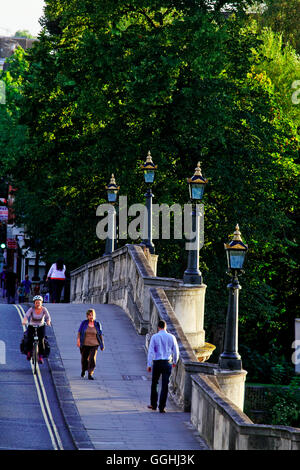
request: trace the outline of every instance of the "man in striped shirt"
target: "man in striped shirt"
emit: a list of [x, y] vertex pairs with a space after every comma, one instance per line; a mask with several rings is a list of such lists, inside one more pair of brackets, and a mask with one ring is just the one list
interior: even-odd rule
[[[152, 403], [147, 407], [153, 410], [157, 410], [158, 392], [158, 383], [161, 375], [162, 377], [162, 384], [158, 407], [160, 412], [164, 414], [167, 399], [169, 380], [173, 366], [174, 368], [179, 358], [179, 350], [176, 337], [166, 331], [166, 321], [160, 320], [158, 324], [158, 332], [151, 337], [148, 352], [147, 368], [148, 372], [152, 372], [152, 380], [150, 402]], [[153, 368], [152, 365], [152, 360], [153, 362]]]

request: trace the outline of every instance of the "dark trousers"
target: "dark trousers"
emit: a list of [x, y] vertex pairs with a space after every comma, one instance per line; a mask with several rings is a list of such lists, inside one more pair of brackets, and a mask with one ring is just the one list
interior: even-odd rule
[[61, 299], [61, 295], [65, 282], [65, 280], [55, 279], [51, 279], [50, 285], [51, 293], [50, 291], [51, 297], [51, 301], [54, 303], [59, 303]]
[[8, 288], [7, 289], [7, 293], [8, 303], [10, 304], [14, 303], [15, 299], [15, 289], [14, 287], [10, 287]]
[[[39, 340], [39, 354], [43, 355], [44, 353], [44, 346], [45, 328], [45, 324], [37, 329], [37, 332]], [[32, 351], [34, 338], [34, 328], [32, 325], [28, 325], [28, 351]]]
[[82, 372], [88, 371], [88, 375], [93, 375], [95, 369], [96, 363], [96, 358], [97, 354], [98, 346], [87, 346], [83, 345], [80, 349], [81, 355], [81, 362]]
[[165, 408], [167, 399], [169, 379], [171, 374], [172, 368], [172, 364], [167, 360], [153, 360], [152, 374], [151, 397], [150, 396], [151, 406], [155, 409], [157, 408], [158, 394], [158, 384], [161, 375], [162, 377], [162, 382], [160, 395], [159, 400], [159, 410], [163, 410]]

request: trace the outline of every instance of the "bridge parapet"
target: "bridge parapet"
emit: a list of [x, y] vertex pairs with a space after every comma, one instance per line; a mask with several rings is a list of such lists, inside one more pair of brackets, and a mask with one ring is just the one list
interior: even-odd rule
[[139, 245], [126, 245], [110, 254], [92, 261], [71, 272], [71, 302], [78, 303], [84, 302], [97, 303], [111, 303], [119, 305], [131, 319], [140, 334], [145, 334], [149, 331], [150, 313], [150, 298], [149, 289], [157, 287], [164, 289], [179, 321], [192, 346], [195, 350], [204, 346], [205, 342], [205, 333], [203, 329], [204, 315], [204, 300], [206, 286], [185, 286], [181, 280], [156, 276], [157, 255], [150, 255], [148, 250]]
[[177, 337], [180, 353], [180, 359], [176, 367], [172, 372], [170, 383], [170, 391], [177, 403], [186, 411], [191, 411], [191, 420], [211, 449], [300, 449], [300, 429], [281, 426], [255, 425], [243, 412], [245, 371], [224, 371], [216, 364], [200, 362], [196, 352], [198, 348], [204, 345], [205, 336], [203, 325], [205, 285], [196, 287], [183, 285], [181, 280], [156, 276], [157, 257], [150, 254], [148, 250], [138, 245], [126, 245], [112, 253], [92, 261], [71, 272], [71, 303], [112, 303], [120, 306], [130, 318], [137, 332], [145, 335], [145, 350], [147, 351], [151, 335], [156, 332], [159, 319], [165, 320], [169, 331]]
[[147, 351], [150, 336], [157, 331], [157, 324], [159, 319], [166, 320], [169, 331], [175, 334], [179, 345], [181, 358], [175, 372], [172, 374], [171, 387], [174, 398], [186, 411], [190, 409], [191, 399], [191, 374], [203, 371], [204, 364], [200, 364], [195, 352], [200, 347], [204, 346], [205, 334], [203, 327], [204, 303], [204, 295], [206, 286], [192, 287], [183, 286], [182, 280], [155, 276], [157, 257], [150, 254], [148, 250], [138, 245], [126, 245], [110, 254], [92, 261], [71, 272], [71, 303], [109, 303], [118, 305], [124, 310], [131, 320], [139, 334], [146, 334], [145, 347]]
[[300, 450], [300, 429], [286, 426], [257, 424], [253, 423], [246, 414], [229, 399], [220, 388], [218, 380], [210, 375], [198, 374], [192, 376], [192, 392], [191, 421], [198, 430], [201, 437], [205, 439], [210, 449], [215, 450]]

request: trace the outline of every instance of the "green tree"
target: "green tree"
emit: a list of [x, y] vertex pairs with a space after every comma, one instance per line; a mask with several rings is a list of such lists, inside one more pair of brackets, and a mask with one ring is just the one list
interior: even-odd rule
[[28, 63], [25, 57], [25, 54], [22, 48], [18, 47], [15, 52], [13, 58], [9, 59], [10, 66], [10, 70], [4, 73], [0, 74], [0, 79], [3, 85], [3, 91], [5, 95], [4, 103], [0, 105], [0, 178], [4, 178], [11, 176], [14, 166], [18, 164], [18, 160], [22, 153], [26, 140], [27, 127], [19, 121], [20, 117], [20, 103], [25, 74], [28, 69]]
[[36, 37], [34, 36], [27, 30], [17, 30], [15, 34], [14, 33], [14, 37], [24, 38], [33, 39]]
[[[16, 198], [16, 213], [19, 221], [25, 224], [33, 239], [40, 239], [45, 260], [50, 261], [62, 254], [70, 269], [102, 254], [105, 244], [96, 238], [96, 207], [105, 200], [104, 186], [114, 172], [122, 194], [128, 194], [128, 204], [144, 201], [144, 189], [139, 168], [149, 149], [159, 167], [155, 189], [156, 203], [188, 202], [186, 178], [192, 174], [198, 160], [202, 162], [203, 173], [209, 180], [205, 197], [205, 243], [200, 259], [205, 282], [208, 286], [205, 319], [207, 340], [213, 342], [216, 329], [224, 329], [227, 301], [225, 263], [223, 244], [238, 222], [250, 250], [241, 299], [240, 318], [241, 348], [255, 350], [260, 356], [273, 349], [280, 355], [283, 345], [289, 349], [293, 338], [288, 330], [296, 313], [289, 301], [297, 295], [298, 234], [296, 224], [299, 211], [299, 136], [292, 114], [286, 112], [270, 78], [257, 68], [266, 59], [259, 52], [262, 41], [241, 10], [229, 17], [220, 11], [226, 2], [216, 2], [215, 9], [207, 8], [207, 2], [181, 2], [133, 1], [129, 3], [85, 0], [59, 1], [47, 0], [43, 31], [39, 40], [25, 57], [29, 64], [21, 74], [22, 79], [18, 123], [26, 127], [25, 146], [17, 151], [8, 169], [18, 190]], [[161, 240], [156, 243], [160, 275], [182, 277], [187, 261], [183, 242]]]
[[265, 0], [262, 2], [257, 2], [258, 8], [255, 16], [262, 28], [267, 27], [271, 28], [273, 31], [282, 35], [284, 45], [290, 44], [291, 46], [295, 48], [298, 54], [300, 53], [300, 34], [299, 30], [300, 16], [300, 0]]
[[[295, 50], [289, 43], [284, 46], [283, 42], [282, 33], [276, 33], [270, 28], [265, 28], [258, 33], [262, 41], [257, 51], [261, 56], [261, 60], [253, 66], [253, 70], [266, 75], [270, 79], [272, 90], [276, 96], [277, 105], [280, 105], [285, 116], [290, 119], [296, 126], [300, 127], [300, 106], [297, 105], [298, 99], [298, 82], [300, 75], [300, 59]], [[253, 23], [253, 29], [257, 31], [256, 23]]]

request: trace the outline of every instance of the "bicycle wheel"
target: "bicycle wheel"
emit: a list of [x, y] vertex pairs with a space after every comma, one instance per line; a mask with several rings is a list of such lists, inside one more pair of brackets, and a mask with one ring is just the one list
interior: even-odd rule
[[33, 353], [32, 357], [34, 369], [34, 373], [35, 375], [37, 371], [38, 355], [38, 343], [36, 342], [33, 347]]

